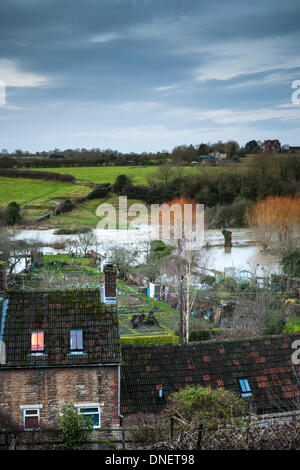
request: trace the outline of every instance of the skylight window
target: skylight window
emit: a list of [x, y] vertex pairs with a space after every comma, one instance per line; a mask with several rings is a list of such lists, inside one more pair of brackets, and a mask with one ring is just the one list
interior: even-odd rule
[[82, 351], [83, 349], [83, 330], [71, 330], [70, 333], [70, 347], [71, 351]]
[[31, 332], [31, 350], [34, 352], [43, 352], [44, 350], [44, 332], [42, 331], [35, 331]]
[[241, 378], [243, 379], [239, 379], [239, 383], [241, 391], [241, 396], [244, 397], [248, 397], [252, 396], [251, 388], [249, 382], [247, 378]]

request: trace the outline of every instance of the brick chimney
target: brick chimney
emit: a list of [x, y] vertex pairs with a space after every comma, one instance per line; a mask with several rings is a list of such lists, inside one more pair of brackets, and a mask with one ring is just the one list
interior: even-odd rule
[[116, 267], [112, 264], [106, 264], [103, 269], [104, 275], [104, 302], [107, 304], [116, 304], [116, 277], [117, 271]]
[[0, 292], [3, 292], [7, 290], [7, 264], [3, 262], [0, 261]]

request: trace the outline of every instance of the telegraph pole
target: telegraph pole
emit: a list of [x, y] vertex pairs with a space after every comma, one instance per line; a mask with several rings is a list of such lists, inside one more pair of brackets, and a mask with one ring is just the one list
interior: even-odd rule
[[180, 345], [183, 345], [184, 341], [183, 336], [183, 276], [181, 276], [180, 287], [180, 329], [179, 327], [180, 335]]

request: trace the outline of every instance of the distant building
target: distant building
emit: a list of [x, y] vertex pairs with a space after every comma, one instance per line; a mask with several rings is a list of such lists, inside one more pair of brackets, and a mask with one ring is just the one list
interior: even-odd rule
[[216, 151], [214, 152], [213, 152], [210, 154], [216, 158], [216, 159], [221, 160], [225, 160], [227, 158], [227, 154], [225, 153], [220, 152]]
[[279, 153], [281, 149], [281, 145], [279, 140], [275, 139], [277, 140], [265, 140], [263, 146], [263, 152], [266, 153]]
[[300, 153], [300, 146], [289, 146], [289, 151], [292, 153]]
[[212, 155], [206, 154], [208, 155], [201, 155], [197, 157], [202, 165], [216, 165], [218, 163], [218, 159]]

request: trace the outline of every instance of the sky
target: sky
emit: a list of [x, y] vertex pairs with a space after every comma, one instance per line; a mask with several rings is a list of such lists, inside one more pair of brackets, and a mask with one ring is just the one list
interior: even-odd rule
[[108, 148], [122, 152], [142, 152], [170, 150], [176, 146], [233, 139], [243, 145], [250, 140], [279, 139], [282, 144], [300, 145], [300, 91], [298, 102], [292, 102], [293, 83], [300, 87], [300, 4], [298, 0], [154, 0], [3, 0], [0, 3], [0, 149], [36, 151], [73, 148]]

